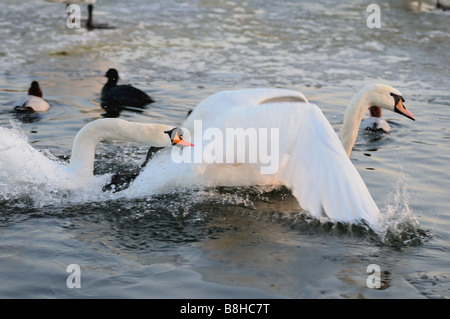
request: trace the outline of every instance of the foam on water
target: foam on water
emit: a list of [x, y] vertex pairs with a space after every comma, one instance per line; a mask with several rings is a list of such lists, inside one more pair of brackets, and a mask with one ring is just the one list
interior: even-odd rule
[[0, 201], [27, 200], [31, 200], [33, 206], [40, 207], [47, 205], [56, 205], [60, 204], [64, 201], [74, 202], [81, 201], [89, 201], [98, 199], [102, 192], [101, 189], [110, 176], [107, 175], [97, 176], [93, 182], [86, 183], [82, 188], [69, 189], [73, 188], [67, 180], [67, 173], [65, 170], [67, 163], [59, 160], [48, 151], [40, 151], [34, 148], [29, 144], [26, 136], [17, 124], [11, 121], [13, 128], [8, 128], [0, 127], [0, 153], [2, 154], [0, 160]]

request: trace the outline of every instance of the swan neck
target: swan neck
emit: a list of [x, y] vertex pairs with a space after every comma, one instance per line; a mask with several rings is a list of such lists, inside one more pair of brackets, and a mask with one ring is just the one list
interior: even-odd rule
[[360, 125], [362, 120], [370, 105], [369, 95], [366, 91], [362, 91], [353, 96], [346, 110], [344, 117], [343, 128], [341, 140], [348, 157], [350, 154], [356, 141]]
[[163, 147], [171, 145], [170, 137], [163, 131], [170, 130], [173, 126], [158, 124], [154, 124], [134, 123], [115, 118], [102, 119], [91, 122], [85, 125], [77, 134], [74, 140], [70, 162], [68, 170], [78, 178], [82, 178], [86, 180], [92, 179], [93, 175], [96, 145], [101, 141], [106, 139], [118, 141], [133, 142], [144, 145], [159, 147]]

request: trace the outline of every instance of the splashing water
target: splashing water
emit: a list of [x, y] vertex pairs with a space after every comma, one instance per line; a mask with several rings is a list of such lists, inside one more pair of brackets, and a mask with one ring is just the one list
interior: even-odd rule
[[409, 195], [407, 191], [406, 183], [403, 176], [394, 186], [394, 190], [388, 198], [384, 207], [381, 212], [381, 230], [379, 233], [381, 241], [387, 245], [399, 247], [410, 245], [418, 245], [430, 237], [430, 233], [422, 228], [414, 215], [409, 205]]
[[24, 201], [36, 207], [42, 207], [46, 205], [58, 205], [65, 201], [74, 202], [80, 202], [97, 199], [101, 191], [101, 187], [109, 176], [107, 175], [97, 176], [93, 183], [88, 183], [85, 187], [74, 190], [70, 190], [65, 187], [61, 187], [65, 177], [65, 172], [61, 169], [67, 166], [67, 163], [58, 159], [50, 152], [46, 150], [40, 151], [32, 147], [28, 142], [28, 138], [15, 122], [11, 122], [12, 128], [8, 128], [0, 127], [0, 201]]
[[[66, 189], [56, 182], [62, 178], [61, 168], [66, 167], [67, 163], [57, 158], [47, 150], [40, 151], [29, 145], [27, 137], [15, 122], [11, 122], [12, 128], [0, 128], [0, 154], [0, 201], [7, 201], [21, 206], [25, 204], [38, 207], [80, 203], [131, 200], [137, 199], [133, 194], [115, 193], [111, 191], [104, 192], [102, 188], [110, 179], [112, 173], [96, 175], [94, 181], [75, 189]], [[199, 210], [205, 212], [218, 205], [221, 207], [230, 206], [234, 209], [243, 208], [258, 217], [273, 221], [277, 220], [291, 228], [304, 231], [308, 229], [321, 232], [343, 234], [353, 234], [370, 233], [369, 227], [350, 225], [311, 218], [299, 207], [291, 193], [278, 185], [270, 186], [238, 187], [205, 187], [198, 189], [168, 191], [162, 198], [164, 206], [170, 205], [173, 214], [187, 216], [197, 214]], [[384, 244], [391, 246], [419, 245], [430, 236], [419, 224], [411, 210], [405, 181], [402, 177], [394, 187], [381, 213], [380, 227], [375, 236]], [[145, 196], [151, 200], [153, 208], [158, 206], [152, 198], [152, 193]], [[161, 200], [161, 196], [156, 194], [157, 201]], [[275, 206], [267, 206], [275, 201]]]

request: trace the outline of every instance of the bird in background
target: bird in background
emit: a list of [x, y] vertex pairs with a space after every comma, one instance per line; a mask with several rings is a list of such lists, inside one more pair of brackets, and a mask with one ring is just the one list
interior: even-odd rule
[[28, 90], [28, 95], [20, 99], [14, 103], [14, 110], [17, 112], [27, 113], [38, 112], [43, 112], [47, 111], [50, 107], [50, 105], [47, 101], [43, 99], [43, 94], [38, 82], [37, 81], [33, 81], [30, 86]]
[[[122, 110], [130, 107], [134, 108], [143, 109], [147, 105], [155, 102], [150, 96], [141, 90], [129, 85], [118, 85], [119, 77], [118, 71], [112, 67], [104, 74], [108, 79], [101, 91], [101, 106], [111, 115], [118, 113]], [[109, 117], [115, 117], [114, 115]]]

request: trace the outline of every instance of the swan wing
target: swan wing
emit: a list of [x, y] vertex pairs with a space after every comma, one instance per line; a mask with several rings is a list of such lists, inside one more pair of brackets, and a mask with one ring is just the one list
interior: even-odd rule
[[194, 120], [200, 119], [204, 122], [210, 122], [215, 120], [221, 113], [226, 112], [233, 108], [245, 107], [251, 105], [255, 106], [267, 103], [285, 101], [308, 102], [305, 96], [300, 92], [286, 89], [268, 88], [258, 88], [254, 89], [227, 90], [216, 93], [206, 98], [198, 104], [183, 124], [183, 127], [187, 128], [191, 133], [194, 133]]
[[[231, 128], [241, 128], [245, 131], [256, 128], [258, 132], [265, 128], [265, 135], [258, 138], [267, 138], [268, 143], [267, 150], [274, 153], [273, 160], [279, 161], [275, 170], [267, 170], [269, 165], [261, 161], [243, 164], [249, 170], [264, 175], [268, 182], [282, 184], [289, 187], [301, 206], [315, 217], [321, 218], [325, 216], [334, 221], [340, 221], [351, 222], [359, 220], [364, 220], [372, 226], [376, 225], [379, 211], [359, 173], [348, 157], [337, 135], [329, 122], [319, 108], [315, 104], [294, 102], [281, 102], [277, 103], [262, 104], [257, 107], [253, 105], [230, 109], [209, 123], [203, 122], [202, 129], [203, 133], [210, 128], [217, 128], [224, 132]], [[211, 149], [210, 143], [206, 143], [199, 140], [202, 136], [198, 133], [194, 135], [194, 145], [202, 145]], [[223, 147], [224, 157], [221, 161], [230, 165], [230, 158], [225, 158], [229, 153], [227, 146], [217, 145], [217, 148]], [[239, 159], [250, 154], [240, 154], [237, 149], [233, 164], [239, 163]], [[228, 172], [226, 177], [228, 181], [233, 174]], [[236, 177], [236, 183], [242, 175], [241, 171]], [[248, 152], [251, 147], [247, 144], [244, 152]], [[265, 144], [258, 140], [258, 146]], [[279, 134], [272, 135], [274, 129]], [[260, 153], [258, 159], [266, 154]], [[216, 184], [220, 184], [220, 180], [216, 180]], [[211, 164], [196, 164], [206, 166]], [[209, 177], [214, 180], [214, 175]], [[204, 151], [203, 157], [207, 156]], [[207, 172], [208, 168], [202, 171]], [[219, 140], [215, 139], [213, 143]]]
[[[251, 89], [219, 92], [201, 102], [184, 123], [183, 128], [192, 134], [188, 138], [195, 146], [182, 149], [183, 161], [178, 158], [174, 161], [173, 152], [167, 150], [153, 159], [126, 192], [138, 194], [163, 191], [178, 186], [240, 186], [262, 184], [281, 184], [289, 187], [303, 209], [319, 219], [325, 217], [334, 221], [352, 222], [364, 220], [373, 228], [377, 228], [379, 210], [358, 172], [348, 157], [337, 135], [329, 122], [319, 108], [313, 104], [301, 102], [303, 95], [297, 92], [275, 89]], [[254, 149], [254, 145], [246, 144], [244, 148], [230, 149], [226, 132], [231, 129], [241, 129], [245, 132], [257, 131], [261, 140], [265, 131], [267, 154], [259, 153], [257, 161], [251, 161], [249, 151]], [[233, 135], [232, 139], [236, 142], [239, 138]], [[258, 146], [263, 146], [260, 139]], [[272, 161], [267, 161], [268, 156]]]

